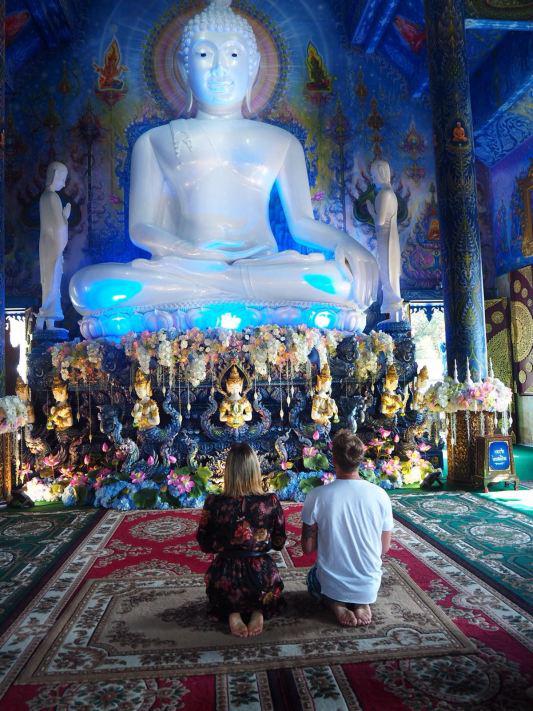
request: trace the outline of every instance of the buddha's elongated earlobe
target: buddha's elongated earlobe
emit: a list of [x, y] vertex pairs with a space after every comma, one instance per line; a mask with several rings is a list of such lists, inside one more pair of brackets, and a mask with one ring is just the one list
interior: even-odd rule
[[194, 97], [191, 89], [190, 86], [187, 86], [187, 90], [186, 103], [185, 112], [186, 114], [190, 114], [192, 110], [194, 102]]
[[181, 85], [186, 89], [186, 98], [184, 112], [186, 114], [190, 114], [194, 104], [194, 97], [189, 82], [187, 73], [182, 59], [179, 54], [177, 54], [174, 63], [174, 70], [176, 78]]
[[253, 88], [249, 87], [246, 93], [245, 98], [245, 106], [246, 110], [249, 115], [252, 115], [252, 108], [251, 104], [252, 96], [252, 89]]

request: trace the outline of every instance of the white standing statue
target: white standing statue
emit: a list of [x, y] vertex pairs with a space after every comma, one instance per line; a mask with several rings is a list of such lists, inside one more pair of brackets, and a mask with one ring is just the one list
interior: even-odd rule
[[[243, 102], [248, 105], [259, 68], [260, 56], [251, 25], [230, 9], [231, 0], [216, 0], [186, 23], [177, 62], [189, 95], [189, 108], [196, 104], [196, 118], [179, 119], [145, 132], [137, 141], [132, 152], [129, 227], [132, 242], [152, 254], [150, 260], [137, 259], [128, 264], [110, 263], [87, 267], [75, 274], [70, 283], [70, 295], [75, 308], [85, 317], [82, 332], [88, 337], [117, 333], [123, 328], [137, 330], [183, 324], [177, 319], [176, 308], [189, 307], [187, 326], [201, 324], [190, 319], [210, 305], [231, 302], [250, 306], [256, 323], [275, 321], [281, 304], [289, 321], [309, 312], [310, 306], [324, 304], [360, 314], [374, 301], [379, 272], [374, 257], [351, 236], [314, 219], [304, 152], [295, 136], [276, 126], [242, 117]], [[269, 223], [269, 198], [276, 182], [293, 240], [317, 251], [306, 256], [291, 249], [280, 253]]]
[[40, 224], [39, 256], [42, 293], [42, 304], [37, 316], [37, 329], [42, 330], [46, 322], [46, 329], [53, 329], [56, 321], [64, 318], [61, 306], [61, 282], [63, 271], [63, 252], [68, 242], [68, 221], [71, 210], [71, 204], [67, 203], [63, 208], [58, 192], [65, 186], [68, 170], [64, 164], [59, 162], [53, 162], [47, 167], [46, 180], [46, 187], [40, 198], [39, 204]]
[[401, 253], [397, 222], [398, 201], [391, 184], [391, 173], [389, 163], [383, 160], [375, 160], [371, 167], [371, 175], [376, 186], [379, 190], [375, 203], [375, 207], [368, 201], [367, 206], [375, 224], [377, 243], [377, 258], [383, 294], [383, 300], [380, 313], [389, 315], [388, 321], [401, 321], [403, 317], [403, 302], [400, 290], [401, 262]]

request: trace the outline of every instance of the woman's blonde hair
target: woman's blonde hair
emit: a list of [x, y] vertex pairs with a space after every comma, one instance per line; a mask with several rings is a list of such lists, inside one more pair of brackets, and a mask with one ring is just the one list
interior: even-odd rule
[[224, 492], [226, 496], [237, 497], [253, 494], [264, 494], [262, 486], [259, 461], [255, 452], [248, 444], [244, 443], [232, 445], [226, 460], [224, 476]]

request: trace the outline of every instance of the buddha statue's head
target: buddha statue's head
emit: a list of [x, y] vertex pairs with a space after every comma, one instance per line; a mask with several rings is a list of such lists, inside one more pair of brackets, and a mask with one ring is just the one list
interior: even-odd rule
[[371, 166], [371, 175], [374, 181], [379, 185], [383, 185], [390, 184], [391, 178], [391, 173], [390, 166], [388, 162], [384, 160], [375, 160]]
[[149, 376], [145, 375], [139, 367], [135, 374], [134, 384], [134, 388], [138, 398], [143, 399], [150, 398], [152, 395], [152, 389], [150, 380]]
[[54, 191], [59, 191], [65, 186], [68, 173], [67, 167], [61, 162], [54, 161], [48, 165], [46, 175], [46, 187]]
[[65, 403], [68, 398], [68, 389], [67, 384], [58, 374], [54, 378], [52, 385], [52, 392], [55, 400], [59, 403]]
[[225, 389], [229, 396], [237, 397], [238, 396], [240, 397], [242, 393], [244, 385], [244, 381], [237, 367], [233, 365], [229, 373], [225, 383]]
[[385, 381], [385, 391], [390, 393], [394, 393], [398, 387], [399, 382], [398, 373], [396, 368], [394, 364], [391, 364], [388, 368], [386, 372]]
[[316, 392], [326, 394], [330, 392], [331, 388], [332, 381], [329, 364], [326, 362], [317, 376], [316, 387]]
[[426, 365], [424, 365], [420, 370], [417, 377], [417, 385], [418, 389], [420, 389], [425, 386], [427, 382], [429, 379], [429, 373], [428, 369]]
[[24, 382], [24, 381], [19, 374], [17, 377], [15, 390], [16, 394], [19, 398], [21, 400], [26, 403], [31, 400], [31, 396], [30, 389], [28, 384]]
[[189, 91], [188, 111], [192, 108], [193, 98], [197, 101], [200, 108], [209, 113], [225, 112], [229, 109], [240, 109], [245, 98], [249, 109], [252, 88], [257, 76], [260, 60], [260, 56], [252, 27], [245, 19], [232, 11], [231, 0], [210, 0], [209, 5], [202, 11], [190, 19], [185, 26], [178, 57], [179, 72]]

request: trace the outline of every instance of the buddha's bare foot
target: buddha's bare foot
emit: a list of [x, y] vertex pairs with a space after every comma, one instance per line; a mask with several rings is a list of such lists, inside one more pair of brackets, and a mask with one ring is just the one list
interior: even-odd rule
[[370, 606], [367, 604], [355, 606], [354, 612], [357, 620], [357, 624], [365, 626], [370, 624], [372, 620], [372, 615]]
[[242, 618], [240, 613], [231, 613], [229, 616], [229, 623], [231, 634], [235, 636], [244, 638], [248, 636], [248, 629]]
[[344, 626], [355, 627], [358, 623], [355, 614], [349, 610], [346, 606], [338, 602], [332, 602], [330, 606], [336, 618], [340, 625]]
[[248, 632], [248, 636], [256, 636], [261, 634], [263, 630], [264, 619], [261, 611], [256, 610], [252, 612], [250, 620], [247, 627]]

